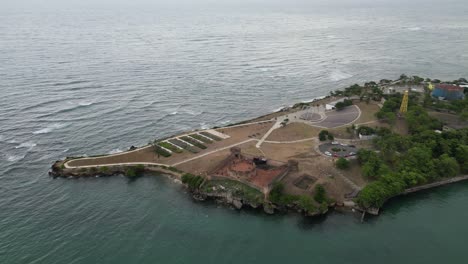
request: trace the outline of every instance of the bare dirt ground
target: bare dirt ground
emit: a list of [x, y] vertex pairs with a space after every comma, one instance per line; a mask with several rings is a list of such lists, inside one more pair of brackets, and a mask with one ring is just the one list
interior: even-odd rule
[[172, 156], [167, 158], [163, 157], [158, 157], [154, 153], [151, 148], [144, 148], [136, 151], [109, 156], [98, 157], [90, 159], [75, 160], [68, 163], [68, 165], [73, 166], [99, 165], [104, 164], [110, 164], [130, 162], [151, 162], [171, 165], [185, 160], [200, 155], [244, 141], [250, 139], [259, 139], [266, 133], [273, 124], [273, 122], [267, 122], [269, 123], [255, 124], [238, 127], [226, 128], [219, 129], [217, 130], [230, 136], [230, 138], [219, 141], [215, 141], [211, 144], [204, 144], [208, 147], [196, 154], [184, 150], [182, 153], [173, 153]]
[[293, 141], [298, 140], [315, 137], [317, 136], [321, 129], [322, 128], [313, 127], [309, 125], [302, 123], [292, 123], [280, 128], [275, 130], [268, 136], [267, 141]]
[[[285, 192], [287, 193], [299, 195], [313, 195], [315, 186], [319, 183], [325, 187], [328, 196], [340, 202], [344, 200], [344, 195], [353, 191], [353, 190], [338, 174], [333, 165], [333, 160], [314, 153], [304, 153], [295, 157], [295, 159], [299, 161], [299, 172], [288, 174], [282, 181], [285, 186]], [[317, 180], [306, 189], [300, 188], [295, 184], [298, 179], [304, 175], [307, 175]]]
[[315, 143], [312, 141], [308, 141], [304, 142], [288, 144], [283, 144], [263, 143], [261, 149], [265, 154], [267, 158], [280, 161], [285, 162], [294, 157], [301, 154], [305, 154], [309, 153], [316, 154], [313, 148]]
[[373, 103], [366, 104], [368, 103], [362, 102], [357, 101], [356, 103], [355, 101], [355, 105], [359, 107], [361, 111], [361, 116], [353, 123], [358, 124], [360, 124], [377, 120], [375, 116], [375, 112], [376, 114], [380, 109], [378, 105]]
[[[219, 164], [222, 161], [230, 155], [230, 149], [225, 150], [216, 152], [194, 160], [181, 164], [175, 167], [183, 171], [189, 172], [193, 174], [205, 175], [209, 172], [215, 169]], [[243, 153], [251, 154], [251, 152], [245, 151], [252, 148], [256, 149], [255, 146], [256, 142], [250, 142], [243, 144], [239, 145]]]
[[445, 124], [451, 128], [457, 129], [461, 129], [467, 127], [468, 127], [468, 121], [463, 121], [456, 115], [447, 113], [437, 112], [429, 112], [429, 115], [438, 119]]

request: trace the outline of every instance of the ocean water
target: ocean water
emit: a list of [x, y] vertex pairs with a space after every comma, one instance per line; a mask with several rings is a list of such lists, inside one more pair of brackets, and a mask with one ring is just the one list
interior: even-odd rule
[[308, 219], [295, 215], [268, 216], [254, 211], [235, 211], [214, 205], [194, 202], [181, 186], [164, 177], [145, 177], [133, 182], [120, 177], [71, 180], [49, 178], [46, 173], [53, 161], [66, 156], [115, 153], [151, 140], [188, 130], [223, 125], [268, 113], [279, 107], [314, 98], [355, 83], [385, 78], [394, 79], [403, 73], [450, 80], [468, 76], [468, 8], [463, 1], [377, 1], [335, 0], [324, 3], [317, 1], [208, 1], [97, 0], [45, 1], [19, 0], [0, 2], [0, 221], [0, 263], [282, 263], [286, 261], [324, 263], [389, 263], [402, 262], [425, 263], [464, 263], [467, 259], [464, 250], [468, 213], [463, 209], [468, 201], [468, 184], [459, 184], [392, 201], [384, 210], [383, 215], [361, 224], [356, 216], [334, 213], [319, 219]]

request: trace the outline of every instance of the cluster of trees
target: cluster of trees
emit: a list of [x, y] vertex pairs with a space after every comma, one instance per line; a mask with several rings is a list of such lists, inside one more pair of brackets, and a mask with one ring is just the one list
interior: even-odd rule
[[319, 139], [320, 141], [324, 141], [328, 139], [329, 140], [334, 140], [334, 137], [332, 133], [331, 133], [327, 130], [321, 130], [319, 133]]
[[362, 166], [362, 172], [364, 176], [374, 181], [365, 187], [358, 196], [357, 201], [362, 207], [381, 207], [387, 199], [404, 191], [404, 189], [450, 177], [453, 177], [461, 173], [468, 173], [468, 129], [438, 133], [433, 130], [441, 127], [440, 122], [430, 117], [424, 109], [418, 106], [413, 106], [408, 112], [406, 117], [410, 130], [410, 135], [404, 136], [393, 133], [387, 129], [380, 129], [376, 131], [379, 136], [374, 143], [379, 152], [364, 150], [357, 151], [358, 161]]
[[346, 99], [341, 102], [336, 103], [335, 106], [335, 107], [338, 111], [344, 109], [344, 108], [353, 104], [352, 100]]
[[357, 129], [357, 133], [363, 135], [371, 135], [375, 134], [376, 130], [372, 128], [367, 126], [361, 126]]

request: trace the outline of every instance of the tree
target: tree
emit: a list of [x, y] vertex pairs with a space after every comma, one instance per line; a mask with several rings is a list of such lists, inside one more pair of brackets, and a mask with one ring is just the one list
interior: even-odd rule
[[326, 201], [326, 193], [325, 189], [322, 185], [318, 184], [315, 187], [314, 200], [320, 204]]
[[350, 164], [350, 162], [346, 159], [342, 157], [340, 157], [336, 162], [336, 167], [339, 169], [344, 170], [348, 168], [349, 168]]
[[456, 159], [453, 158], [448, 156], [447, 154], [443, 154], [438, 160], [437, 169], [439, 177], [453, 177], [459, 174], [460, 170], [460, 167], [456, 160]]
[[[324, 141], [328, 139], [326, 138], [330, 139], [330, 137], [333, 137], [329, 131], [327, 130], [321, 130], [319, 133], [319, 139], [320, 141]], [[332, 138], [331, 140], [333, 140]]]

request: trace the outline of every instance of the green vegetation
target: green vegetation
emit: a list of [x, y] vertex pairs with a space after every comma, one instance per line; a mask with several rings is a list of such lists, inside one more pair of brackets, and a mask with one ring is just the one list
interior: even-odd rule
[[375, 134], [376, 130], [372, 128], [367, 126], [360, 126], [357, 130], [358, 134], [364, 135], [368, 136], [366, 135], [371, 135]]
[[200, 176], [197, 176], [187, 173], [181, 177], [183, 183], [188, 185], [189, 188], [194, 190], [199, 188], [202, 183], [203, 183], [204, 179], [204, 178]]
[[184, 142], [180, 140], [176, 139], [170, 139], [169, 141], [173, 144], [178, 146], [192, 153], [198, 153], [199, 151], [198, 149], [192, 146], [191, 146]]
[[207, 137], [216, 141], [220, 141], [223, 139], [219, 137], [212, 134], [208, 132], [202, 131], [204, 132], [201, 132], [199, 133]]
[[326, 193], [325, 189], [322, 185], [318, 184], [315, 186], [314, 199], [314, 200], [320, 204], [321, 204], [327, 201]]
[[182, 140], [191, 144], [201, 149], [206, 149], [207, 147], [193, 138], [186, 136], [184, 136], [180, 138], [182, 139]]
[[158, 145], [172, 151], [172, 152], [177, 153], [182, 153], [182, 150], [167, 142], [158, 142], [157, 145]]
[[299, 208], [303, 210], [307, 213], [313, 213], [317, 212], [317, 207], [314, 203], [311, 197], [306, 195], [293, 195], [284, 193], [284, 186], [282, 183], [276, 182], [273, 186], [272, 190], [270, 191], [269, 198], [270, 201], [276, 204], [284, 206], [288, 206], [295, 205]]
[[142, 173], [143, 175], [145, 169], [144, 165], [137, 165], [135, 166], [131, 166], [126, 168], [125, 171], [125, 176], [129, 177], [130, 178], [136, 178], [142, 176]]
[[336, 103], [335, 106], [336, 110], [340, 111], [341, 110], [348, 106], [352, 105], [353, 104], [352, 100], [345, 99], [344, 101]]
[[342, 157], [340, 157], [336, 162], [336, 166], [338, 169], [345, 170], [345, 169], [349, 168], [350, 164], [348, 160]]
[[99, 172], [100, 172], [105, 174], [109, 172], [109, 167], [105, 166], [101, 166], [103, 167], [99, 167]]
[[334, 137], [332, 133], [331, 133], [327, 130], [321, 130], [319, 134], [319, 139], [320, 141], [324, 141], [328, 139], [329, 140], [334, 140]]
[[381, 207], [387, 199], [398, 194], [411, 187], [440, 180], [446, 178], [453, 177], [459, 174], [468, 172], [468, 128], [452, 131], [445, 131], [437, 134], [434, 129], [441, 129], [441, 123], [428, 115], [425, 109], [413, 104], [405, 116], [409, 129], [410, 135], [404, 136], [393, 133], [387, 129], [379, 129], [375, 132], [380, 136], [374, 140], [375, 147], [379, 150], [379, 153], [367, 150], [359, 150], [357, 154], [359, 162], [362, 166], [362, 172], [364, 176], [375, 181], [366, 186], [360, 193], [357, 199], [358, 204], [364, 208], [375, 207]]
[[168, 151], [164, 149], [160, 146], [156, 144], [153, 144], [153, 149], [155, 153], [161, 156], [166, 157], [170, 157], [171, 155], [172, 154], [168, 152]]
[[192, 137], [196, 139], [205, 143], [210, 144], [213, 142], [212, 140], [200, 135], [196, 134], [191, 134], [190, 137]]
[[234, 196], [243, 198], [242, 200], [250, 203], [254, 203], [259, 204], [263, 203], [264, 196], [260, 191], [254, 188], [244, 184], [238, 181], [226, 179], [221, 180], [212, 180], [208, 181], [203, 185], [202, 190], [207, 193], [211, 193], [215, 191], [213, 189], [227, 191], [231, 192]]

